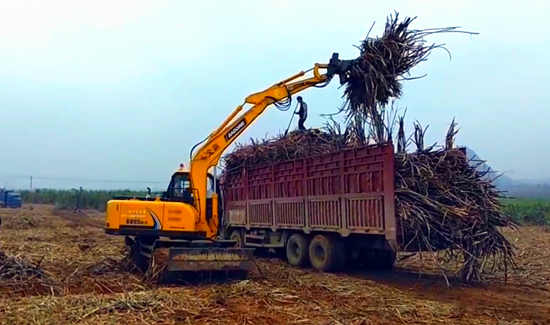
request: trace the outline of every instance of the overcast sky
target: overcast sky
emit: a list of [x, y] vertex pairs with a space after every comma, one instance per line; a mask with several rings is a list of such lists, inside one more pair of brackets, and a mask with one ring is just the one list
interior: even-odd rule
[[[453, 116], [461, 128], [457, 142], [472, 148], [496, 170], [511, 172], [514, 178], [550, 178], [550, 106], [547, 98], [550, 93], [550, 6], [548, 1], [339, 1], [39, 1], [0, 1], [0, 183], [9, 187], [28, 187], [29, 180], [25, 178], [33, 174], [35, 187], [69, 188], [78, 186], [97, 188], [146, 187], [162, 188], [180, 162], [188, 163], [190, 148], [217, 127], [248, 94], [259, 91], [300, 71], [310, 69], [315, 62], [326, 62], [334, 51], [344, 58], [355, 58], [359, 51], [354, 47], [364, 38], [372, 23], [377, 22], [371, 35], [381, 35], [386, 17], [395, 10], [404, 16], [418, 16], [412, 28], [459, 26], [480, 35], [446, 34], [429, 37], [428, 42], [443, 43], [452, 54], [452, 61], [444, 50], [438, 50], [411, 72], [415, 75], [429, 74], [426, 78], [404, 83], [404, 95], [397, 104], [406, 109], [408, 131], [415, 119], [428, 126], [427, 142], [441, 142]], [[322, 126], [323, 120], [318, 114], [334, 112], [342, 103], [338, 80], [328, 87], [301, 92], [309, 107], [307, 126]], [[286, 128], [291, 114], [271, 107], [238, 141], [273, 135]], [[93, 182], [89, 180], [146, 182], [138, 183]]]

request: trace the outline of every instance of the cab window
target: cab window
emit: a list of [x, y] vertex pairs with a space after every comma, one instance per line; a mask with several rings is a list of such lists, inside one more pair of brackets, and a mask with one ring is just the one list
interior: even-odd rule
[[174, 177], [173, 184], [172, 183], [173, 191], [173, 196], [175, 197], [179, 197], [181, 198], [189, 195], [190, 191], [189, 192], [190, 186], [190, 182], [187, 176], [188, 175], [181, 175]]
[[213, 177], [210, 175], [208, 175], [207, 180], [207, 197], [210, 198], [212, 197], [212, 193], [214, 193], [214, 186]]

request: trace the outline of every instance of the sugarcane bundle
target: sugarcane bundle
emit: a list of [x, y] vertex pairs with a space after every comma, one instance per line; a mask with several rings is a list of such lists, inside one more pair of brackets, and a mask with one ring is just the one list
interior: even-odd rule
[[297, 131], [288, 133], [287, 135], [281, 134], [271, 139], [256, 140], [252, 139], [249, 144], [237, 144], [236, 149], [224, 157], [225, 165], [227, 171], [232, 171], [239, 170], [243, 168], [268, 164], [276, 162], [323, 154], [337, 151], [346, 148], [346, 140], [343, 135], [339, 137], [330, 134], [321, 130], [309, 130], [304, 132]]
[[485, 174], [470, 164], [464, 151], [456, 149], [442, 149], [436, 150], [430, 149], [409, 153], [396, 153], [396, 213], [402, 230], [401, 249], [407, 251], [427, 251], [432, 252], [445, 250], [451, 255], [457, 254], [463, 256], [450, 256], [462, 260], [462, 276], [467, 280], [479, 280], [483, 270], [490, 266], [508, 268], [514, 265], [513, 246], [503, 235], [500, 230], [501, 227], [516, 227], [511, 219], [505, 214], [500, 202], [501, 193], [488, 179], [484, 178]]
[[348, 125], [366, 123], [371, 126], [373, 138], [379, 142], [387, 141], [390, 137], [387, 133], [387, 126], [384, 122], [384, 112], [385, 108], [392, 98], [399, 98], [402, 94], [402, 81], [415, 79], [420, 77], [410, 77], [410, 70], [421, 62], [426, 60], [431, 51], [437, 48], [443, 48], [443, 44], [428, 44], [424, 38], [431, 34], [455, 32], [473, 34], [469, 32], [460, 31], [458, 27], [433, 28], [427, 29], [410, 29], [410, 25], [416, 18], [406, 17], [403, 21], [399, 21], [399, 14], [390, 15], [387, 20], [382, 37], [366, 37], [358, 47], [360, 52], [353, 65], [345, 84], [345, 90], [343, 96], [345, 103], [340, 111], [345, 114]]

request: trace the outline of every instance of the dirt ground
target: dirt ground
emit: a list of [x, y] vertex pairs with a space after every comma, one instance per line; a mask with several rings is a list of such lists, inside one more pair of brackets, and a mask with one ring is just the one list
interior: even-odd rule
[[222, 283], [206, 280], [168, 285], [152, 284], [139, 274], [129, 272], [124, 261], [124, 238], [104, 235], [102, 215], [91, 211], [80, 214], [57, 211], [48, 206], [34, 206], [33, 211], [27, 207], [17, 210], [1, 209], [0, 252], [0, 324], [550, 324], [550, 231], [536, 227], [522, 227], [519, 232], [506, 232], [518, 247], [518, 270], [505, 281], [502, 275], [489, 277], [484, 284], [467, 285], [450, 276], [449, 286], [433, 264], [425, 263], [421, 270], [418, 256], [398, 262], [394, 272], [383, 274], [361, 271], [331, 274], [293, 268], [275, 258], [258, 258], [257, 267], [247, 279], [226, 279]]

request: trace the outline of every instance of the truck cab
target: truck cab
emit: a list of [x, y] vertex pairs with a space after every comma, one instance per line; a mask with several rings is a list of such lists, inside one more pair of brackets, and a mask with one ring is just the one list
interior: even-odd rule
[[20, 208], [22, 205], [22, 200], [20, 195], [14, 191], [10, 190], [8, 191], [4, 191], [0, 192], [0, 206], [4, 208], [6, 207], [13, 208]]

